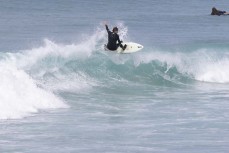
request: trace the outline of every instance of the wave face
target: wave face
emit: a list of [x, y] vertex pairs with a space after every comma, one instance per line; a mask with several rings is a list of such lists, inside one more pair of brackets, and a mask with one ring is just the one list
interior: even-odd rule
[[[169, 75], [171, 71], [175, 73], [172, 75], [177, 75], [182, 78], [184, 77], [188, 79], [193, 79], [191, 80], [199, 81], [215, 83], [228, 83], [229, 81], [229, 76], [228, 78], [229, 71], [227, 68], [229, 64], [229, 55], [226, 51], [226, 49], [217, 49], [205, 48], [201, 48], [196, 50], [195, 50], [188, 53], [186, 52], [178, 52], [172, 53], [160, 51], [153, 51], [149, 53], [142, 54], [136, 57], [135, 62], [139, 65], [152, 63], [153, 67], [154, 66], [156, 65], [152, 62], [158, 61], [164, 70], [165, 71], [161, 71], [165, 76]], [[171, 79], [175, 77], [170, 77]]]
[[[99, 27], [94, 34], [85, 38], [80, 43], [65, 45], [56, 43], [46, 39], [43, 46], [29, 50], [19, 51], [16, 53], [1, 53], [0, 58], [0, 77], [1, 81], [0, 90], [0, 119], [13, 119], [26, 117], [41, 110], [69, 107], [58, 92], [72, 92], [76, 93], [84, 92], [88, 92], [99, 87], [113, 86], [124, 83], [141, 85], [174, 86], [191, 84], [196, 81], [225, 84], [229, 83], [229, 56], [228, 51], [229, 47], [220, 48], [207, 46], [191, 50], [188, 47], [176, 52], [168, 50], [150, 48], [150, 46], [145, 46], [144, 50], [135, 54], [129, 54], [125, 55], [112, 52], [105, 52], [103, 49], [103, 44], [106, 43], [106, 32]], [[128, 29], [121, 24], [119, 26], [122, 31], [121, 37], [127, 39], [126, 34]]]

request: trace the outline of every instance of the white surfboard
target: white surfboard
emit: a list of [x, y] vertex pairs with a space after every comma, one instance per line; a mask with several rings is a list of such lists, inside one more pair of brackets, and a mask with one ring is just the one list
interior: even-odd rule
[[[125, 50], [123, 51], [124, 50], [120, 47], [117, 48], [119, 49], [115, 50], [119, 53], [132, 53], [137, 52], [143, 49], [143, 46], [137, 43], [131, 42], [124, 42], [122, 43], [123, 47], [126, 43], [127, 46]], [[104, 47], [106, 51], [110, 51], [106, 46], [105, 44]]]

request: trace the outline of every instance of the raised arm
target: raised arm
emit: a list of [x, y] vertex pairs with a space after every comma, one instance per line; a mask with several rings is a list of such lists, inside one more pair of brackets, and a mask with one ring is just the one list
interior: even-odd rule
[[106, 23], [105, 25], [106, 29], [108, 33], [111, 32], [108, 27]]

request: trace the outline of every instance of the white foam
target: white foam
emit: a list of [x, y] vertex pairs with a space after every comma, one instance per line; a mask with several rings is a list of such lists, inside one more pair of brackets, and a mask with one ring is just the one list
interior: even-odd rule
[[68, 106], [62, 101], [62, 100], [52, 93], [38, 87], [32, 78], [22, 70], [18, 70], [15, 66], [1, 63], [0, 66], [0, 81], [1, 79], [0, 86], [0, 119], [16, 119], [31, 115], [31, 113], [36, 113], [38, 110], [43, 109], [64, 108]]
[[229, 59], [223, 59], [221, 60], [220, 60], [209, 62], [204, 63], [204, 64], [200, 71], [196, 73], [195, 78], [198, 80], [207, 82], [224, 83], [229, 83]]
[[45, 88], [50, 90], [53, 91], [62, 91], [66, 92], [89, 93], [89, 91], [93, 88], [91, 87], [97, 86], [97, 81], [92, 78], [88, 77], [87, 75], [82, 72], [78, 71], [80, 72], [74, 73], [70, 73], [65, 75], [58, 73], [60, 74], [55, 75], [55, 78], [51, 78], [51, 80], [46, 81], [45, 86]]

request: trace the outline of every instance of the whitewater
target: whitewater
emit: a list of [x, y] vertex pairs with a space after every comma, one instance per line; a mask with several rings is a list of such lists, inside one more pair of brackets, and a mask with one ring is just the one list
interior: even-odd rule
[[[216, 153], [226, 153], [229, 149], [229, 119], [229, 69], [228, 16], [213, 17], [208, 14], [212, 6], [227, 10], [228, 1], [224, 0], [219, 4], [214, 1], [181, 1], [166, 2], [145, 0], [132, 2], [127, 4], [120, 1], [118, 7], [115, 2], [103, 1], [55, 1], [51, 0], [46, 2], [36, 1], [31, 2], [24, 0], [20, 2], [4, 1], [0, 7], [0, 81], [0, 152], [15, 153], [85, 152], [85, 153], [106, 152], [115, 153], [119, 152], [182, 153]], [[103, 22], [107, 19], [110, 30], [114, 26], [118, 27], [121, 40], [139, 43], [144, 45], [144, 50], [131, 54], [121, 54], [105, 51], [103, 47], [107, 42], [107, 34]], [[112, 7], [113, 11], [108, 11], [106, 7]], [[127, 12], [126, 7], [131, 8]]]

